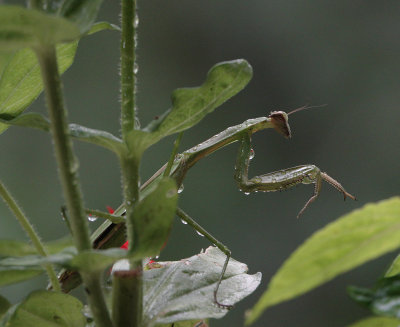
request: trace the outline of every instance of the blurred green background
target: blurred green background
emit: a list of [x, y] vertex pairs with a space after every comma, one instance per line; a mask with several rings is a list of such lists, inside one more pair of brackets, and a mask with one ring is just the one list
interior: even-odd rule
[[[298, 221], [295, 217], [313, 191], [313, 186], [303, 186], [281, 193], [259, 193], [246, 196], [237, 189], [233, 176], [237, 145], [232, 145], [199, 163], [188, 173], [179, 205], [230, 248], [234, 258], [248, 264], [250, 273], [263, 272], [263, 281], [258, 290], [235, 307], [224, 319], [212, 321], [212, 326], [242, 326], [244, 312], [252, 306], [266, 288], [270, 279], [287, 257], [310, 235], [338, 217], [371, 201], [377, 201], [399, 194], [400, 118], [400, 1], [345, 1], [185, 0], [140, 1], [139, 48], [139, 84], [138, 103], [142, 126], [170, 107], [170, 93], [177, 87], [196, 86], [202, 83], [209, 68], [217, 62], [244, 57], [253, 65], [254, 77], [246, 89], [184, 135], [182, 149], [190, 147], [226, 128], [250, 118], [268, 115], [271, 110], [290, 110], [306, 104], [328, 104], [325, 108], [306, 111], [289, 117], [294, 138], [288, 141], [270, 129], [253, 136], [255, 157], [250, 168], [250, 176], [301, 164], [313, 163], [341, 182], [359, 201], [343, 201], [342, 196], [326, 183], [319, 198]], [[45, 240], [53, 240], [68, 233], [58, 213], [63, 203], [49, 135], [33, 130], [10, 128], [0, 138], [0, 176], [24, 208]], [[119, 134], [119, 77], [118, 72], [119, 36], [117, 32], [107, 31], [82, 39], [75, 63], [63, 76], [70, 121]], [[350, 272], [299, 298], [268, 309], [254, 326], [304, 327], [323, 326], [343, 326], [369, 314], [350, 300], [345, 293], [346, 285], [370, 286], [384, 271], [396, 253], [392, 253]], [[103, 210], [108, 205], [116, 208], [121, 202], [120, 175], [117, 161], [113, 154], [91, 145], [76, 143], [86, 206]], [[209, 246], [208, 242], [176, 220], [168, 245], [161, 254], [160, 260], [178, 259], [190, 256]], [[142, 166], [143, 182], [168, 159], [174, 137], [154, 146], [146, 152]], [[7, 208], [0, 203], [0, 238], [27, 239]], [[17, 302], [28, 290], [43, 287], [46, 279], [38, 278], [31, 282], [2, 289], [0, 293]], [[119, 1], [104, 1], [99, 19], [119, 24]], [[46, 113], [42, 95], [30, 110]], [[100, 222], [91, 223], [93, 230]]]

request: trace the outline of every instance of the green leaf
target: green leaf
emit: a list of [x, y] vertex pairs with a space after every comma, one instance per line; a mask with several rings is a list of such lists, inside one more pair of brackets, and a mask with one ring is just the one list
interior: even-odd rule
[[[11, 124], [34, 127], [47, 131], [48, 120], [38, 115], [34, 116], [23, 117], [19, 122], [16, 117], [22, 113], [39, 95], [43, 89], [40, 68], [36, 57], [33, 51], [29, 49], [23, 49], [4, 59], [6, 63], [0, 78], [0, 135]], [[71, 65], [73, 62], [77, 47], [78, 42], [56, 45], [57, 55], [57, 60], [60, 74], [64, 73]], [[105, 29], [119, 29], [113, 25], [105, 22], [95, 23], [88, 34], [92, 34]], [[7, 124], [2, 123], [1, 119], [8, 120]], [[0, 72], [2, 71], [0, 65]]]
[[375, 204], [369, 204], [342, 217], [317, 232], [307, 240], [290, 256], [272, 279], [267, 290], [246, 318], [246, 324], [250, 324], [256, 320], [266, 308], [304, 293], [322, 284], [347, 271], [397, 248], [400, 247], [400, 197], [395, 197]]
[[160, 181], [155, 189], [143, 199], [139, 201], [135, 208], [133, 219], [134, 232], [133, 257], [138, 258], [153, 257], [158, 255], [168, 237], [176, 211], [178, 195], [175, 181], [169, 177], [165, 177]]
[[[40, 70], [36, 57], [32, 50], [28, 49], [24, 49], [15, 53], [9, 61], [0, 78], [0, 112], [1, 118], [9, 120], [14, 118], [21, 114], [38, 96], [42, 92], [43, 87]], [[62, 73], [72, 64], [75, 54], [77, 46], [77, 42], [57, 46], [57, 59], [60, 73]], [[0, 122], [0, 134], [9, 127]], [[27, 117], [32, 120], [38, 117]]]
[[74, 297], [67, 294], [49, 291], [35, 291], [30, 294], [23, 302], [19, 304], [7, 322], [5, 326], [14, 327], [58, 327], [84, 327], [87, 321], [82, 313], [83, 304]]
[[389, 268], [385, 274], [385, 277], [390, 277], [395, 275], [400, 274], [400, 253], [394, 260]]
[[96, 18], [102, 2], [102, 0], [63, 0], [59, 10], [57, 14], [75, 23], [79, 26], [81, 33], [86, 33], [90, 29], [94, 22]]
[[352, 286], [348, 288], [348, 293], [352, 299], [371, 310], [374, 314], [400, 318], [400, 275], [381, 279], [377, 283], [373, 290]]
[[160, 117], [152, 122], [145, 128], [141, 131], [133, 131], [129, 137], [130, 148], [140, 148], [142, 152], [148, 147], [157, 142], [164, 137], [176, 133], [186, 130], [198, 123], [208, 114], [221, 105], [240, 91], [247, 85], [252, 76], [252, 68], [248, 62], [242, 59], [238, 59], [217, 64], [211, 68], [207, 75], [206, 80], [201, 86], [190, 88], [183, 88], [175, 90], [172, 95], [172, 108], [166, 112]]
[[50, 128], [50, 124], [49, 120], [40, 114], [36, 113], [28, 113], [26, 114], [21, 114], [15, 118], [10, 116], [6, 114], [0, 114], [0, 123], [6, 125], [14, 126], [27, 127], [33, 128], [48, 132]]
[[6, 6], [4, 5], [0, 7], [0, 47], [1, 51], [12, 51], [29, 47], [39, 47], [43, 44], [54, 44], [72, 41], [80, 37], [80, 32], [77, 25], [65, 19], [34, 10], [30, 10], [19, 6]]
[[11, 306], [10, 302], [5, 298], [0, 295], [0, 319], [4, 315]]
[[96, 33], [100, 31], [105, 30], [121, 31], [121, 28], [118, 26], [114, 24], [108, 22], [102, 21], [103, 22], [98, 22], [92, 25], [92, 26], [87, 35], [90, 35]]
[[[150, 322], [161, 324], [166, 324], [180, 321], [222, 317], [229, 311], [214, 305], [213, 294], [221, 273], [226, 257], [221, 251], [214, 247], [209, 247], [205, 252], [180, 261], [170, 262], [158, 262], [156, 268], [144, 271], [144, 301], [143, 305], [144, 311], [144, 325]], [[248, 266], [233, 259], [230, 259], [224, 278], [218, 292], [218, 298], [220, 302], [233, 305], [253, 292], [261, 282], [261, 272], [251, 275], [247, 274]]]

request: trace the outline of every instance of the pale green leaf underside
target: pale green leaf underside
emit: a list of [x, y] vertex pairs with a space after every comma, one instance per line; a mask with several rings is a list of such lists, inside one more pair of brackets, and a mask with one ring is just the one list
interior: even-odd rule
[[[69, 124], [69, 132], [72, 137], [78, 140], [98, 145], [110, 150], [118, 154], [122, 153], [124, 151], [125, 147], [121, 140], [110, 133], [105, 131], [88, 128], [77, 124]], [[0, 114], [0, 123], [6, 125], [28, 127], [37, 129], [48, 132], [50, 129], [50, 122], [43, 116], [37, 113], [26, 113], [28, 114], [23, 114], [11, 119], [6, 119], [4, 115]]]
[[[176, 321], [223, 317], [228, 311], [215, 305], [213, 299], [213, 292], [220, 275], [226, 257], [221, 251], [214, 247], [209, 247], [205, 252], [186, 259], [174, 262], [159, 262], [163, 267], [145, 271], [144, 277], [145, 281], [144, 286], [144, 325], [148, 326], [150, 322], [162, 324], [172, 323]], [[219, 301], [228, 304], [234, 304], [250, 294], [257, 288], [261, 281], [261, 273], [248, 275], [246, 265], [231, 258], [218, 294]]]
[[6, 6], [0, 6], [0, 47], [1, 51], [12, 51], [29, 47], [39, 47], [43, 44], [50, 44], [54, 45], [59, 43], [72, 41], [80, 37], [80, 31], [77, 25], [63, 18], [49, 15], [39, 11], [31, 10], [17, 6]]
[[15, 327], [84, 327], [87, 321], [82, 313], [83, 304], [79, 300], [74, 297], [67, 294], [50, 291], [35, 291], [30, 294], [17, 308], [13, 308], [14, 312], [10, 316], [6, 326]]
[[371, 317], [359, 321], [349, 326], [350, 327], [399, 327], [400, 325], [400, 320], [394, 318], [380, 317]]
[[332, 279], [338, 275], [345, 272], [381, 255], [400, 247], [400, 197], [395, 197], [373, 204], [367, 204], [362, 208], [354, 211], [336, 220], [314, 234], [299, 247], [286, 261], [272, 279], [266, 291], [247, 317], [246, 323], [250, 325], [267, 308], [283, 301], [288, 300], [306, 292]]

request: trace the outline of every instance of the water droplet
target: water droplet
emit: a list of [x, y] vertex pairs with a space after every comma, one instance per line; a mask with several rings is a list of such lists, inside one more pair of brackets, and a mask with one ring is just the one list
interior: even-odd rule
[[134, 20], [134, 27], [137, 28], [139, 24], [139, 18], [137, 14], [136, 13]]
[[93, 216], [88, 216], [88, 220], [91, 222], [95, 222], [98, 218], [99, 217]]
[[178, 194], [182, 193], [184, 189], [184, 185], [182, 184], [181, 184], [177, 192], [178, 192]]
[[134, 64], [133, 73], [136, 74], [138, 73], [139, 67], [137, 63], [135, 62]]
[[185, 220], [181, 219], [182, 224], [186, 225], [187, 223]]
[[196, 232], [199, 236], [204, 237], [204, 236], [201, 232], [197, 231]]
[[249, 161], [250, 160], [252, 160], [255, 156], [255, 152], [252, 148], [250, 151]]

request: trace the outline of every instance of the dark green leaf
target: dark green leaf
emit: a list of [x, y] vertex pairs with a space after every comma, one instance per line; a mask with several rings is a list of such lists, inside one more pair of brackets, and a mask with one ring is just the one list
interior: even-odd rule
[[[161, 324], [166, 324], [180, 321], [222, 317], [229, 311], [221, 308], [214, 304], [213, 295], [216, 284], [219, 279], [226, 256], [215, 247], [210, 247], [203, 253], [175, 262], [163, 262], [157, 263], [157, 268], [144, 271], [144, 325], [150, 321]], [[248, 269], [246, 265], [231, 258], [218, 293], [218, 300], [226, 304], [234, 304], [250, 294], [257, 288], [261, 281], [261, 273], [250, 275], [246, 274]]]
[[355, 267], [395, 249], [400, 247], [400, 197], [395, 197], [390, 199], [373, 204], [369, 204], [342, 217], [331, 223], [313, 235], [307, 240], [290, 256], [272, 279], [266, 291], [247, 317], [246, 323], [251, 324], [267, 308], [273, 305], [295, 297], [312, 289]]
[[6, 6], [4, 5], [0, 7], [0, 47], [1, 51], [12, 51], [23, 48], [32, 47], [39, 47], [43, 44], [50, 44], [54, 45], [60, 43], [71, 41], [80, 38], [80, 33], [79, 28], [73, 23], [65, 19], [34, 10], [30, 10], [19, 6]]
[[349, 326], [350, 327], [397, 327], [400, 325], [400, 321], [399, 320], [394, 318], [380, 317], [371, 317], [359, 321]]
[[9, 301], [5, 298], [1, 296], [0, 297], [0, 319], [3, 316], [10, 307], [11, 305]]
[[351, 298], [360, 304], [366, 307], [374, 313], [378, 315], [381, 315], [400, 318], [400, 274], [392, 277], [380, 279], [372, 290], [353, 286], [348, 287], [348, 292]]
[[133, 254], [135, 258], [153, 257], [158, 255], [168, 237], [176, 211], [177, 201], [178, 197], [177, 192], [177, 188], [174, 180], [168, 177], [164, 177], [159, 183], [156, 188], [136, 205], [134, 212], [134, 231], [134, 241]]
[[6, 325], [10, 327], [65, 327], [84, 327], [87, 321], [82, 313], [83, 304], [74, 297], [67, 294], [49, 291], [35, 291], [28, 296], [23, 302], [18, 305], [14, 312], [10, 317]]

